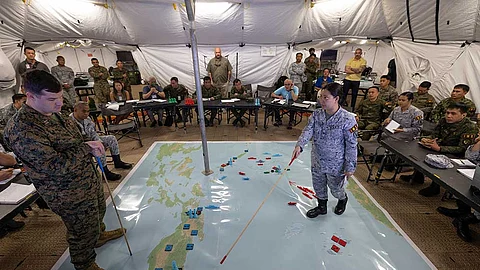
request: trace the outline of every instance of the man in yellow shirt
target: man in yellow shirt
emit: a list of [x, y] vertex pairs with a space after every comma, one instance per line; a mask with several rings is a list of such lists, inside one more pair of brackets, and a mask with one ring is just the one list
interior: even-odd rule
[[351, 103], [352, 111], [354, 111], [359, 88], [360, 85], [361, 75], [363, 71], [366, 67], [367, 62], [362, 56], [362, 49], [358, 47], [355, 51], [354, 57], [347, 62], [345, 67], [345, 71], [347, 75], [344, 80], [343, 85], [343, 92], [342, 103], [347, 101], [346, 99], [349, 89], [352, 89], [352, 98]]

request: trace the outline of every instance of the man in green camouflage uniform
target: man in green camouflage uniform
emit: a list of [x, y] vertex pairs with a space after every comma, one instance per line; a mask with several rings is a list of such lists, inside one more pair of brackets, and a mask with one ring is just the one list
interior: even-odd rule
[[[475, 124], [467, 117], [468, 107], [462, 103], [450, 103], [446, 110], [445, 116], [441, 118], [432, 135], [421, 139], [421, 143], [426, 147], [443, 154], [450, 154], [462, 157], [464, 154], [468, 146], [474, 143], [478, 132], [478, 129]], [[420, 195], [428, 197], [438, 195], [440, 192], [440, 186], [433, 181], [430, 186], [419, 191]], [[416, 169], [412, 175], [404, 175], [399, 178], [405, 181], [412, 181], [418, 183], [424, 183], [424, 175], [418, 171]]]
[[[212, 101], [212, 100], [216, 100], [220, 99], [222, 95], [221, 95], [220, 91], [216, 87], [212, 85], [212, 82], [209, 76], [205, 76], [207, 77], [204, 77], [204, 83], [201, 88], [202, 92], [202, 98], [207, 98]], [[205, 113], [209, 111], [210, 111], [210, 120], [207, 119], [206, 114], [205, 117], [205, 126], [214, 126], [213, 122], [218, 113], [218, 109], [209, 109], [204, 111]], [[196, 92], [194, 95], [194, 99], [196, 99]]]
[[88, 73], [93, 77], [94, 81], [94, 91], [97, 104], [98, 103], [107, 103], [110, 99], [110, 87], [108, 81], [109, 76], [108, 71], [105, 67], [99, 65], [99, 62], [97, 58], [92, 58], [90, 62], [94, 65], [88, 69]]
[[132, 97], [132, 93], [131, 86], [128, 75], [128, 71], [124, 68], [124, 65], [122, 61], [121, 60], [117, 60], [116, 65], [118, 66], [112, 70], [112, 74], [114, 79], [114, 81], [118, 81], [122, 82], [124, 86], [124, 90], [128, 91], [129, 92], [131, 97]]
[[[182, 84], [178, 84], [178, 78], [173, 76], [170, 80], [171, 84], [168, 85], [163, 89], [167, 99], [174, 98], [178, 101], [176, 102], [179, 103], [188, 97], [188, 91], [186, 87]], [[176, 112], [177, 116], [175, 121], [180, 122], [182, 121], [182, 117], [179, 110], [177, 108]]]
[[101, 156], [105, 151], [101, 142], [95, 141], [84, 142], [81, 134], [72, 119], [65, 115], [59, 113], [63, 104], [62, 99], [62, 88], [57, 79], [45, 71], [36, 70], [30, 72], [25, 75], [24, 85], [27, 93], [27, 101], [5, 128], [4, 135], [5, 142], [22, 162], [30, 180], [52, 211], [60, 216], [67, 229], [67, 238], [71, 259], [76, 269], [96, 270], [101, 269], [95, 262], [96, 255], [94, 248], [102, 245], [107, 241], [123, 236], [121, 230], [106, 232], [103, 220], [105, 212], [105, 202], [102, 183], [92, 161], [92, 155]]
[[467, 117], [471, 118], [475, 116], [476, 111], [476, 107], [474, 103], [469, 99], [465, 97], [469, 90], [469, 86], [464, 84], [458, 84], [453, 89], [450, 97], [443, 100], [434, 108], [431, 114], [431, 121], [435, 123], [439, 123], [440, 119], [441, 119], [445, 116], [446, 110], [450, 104], [455, 103], [463, 103], [468, 107], [467, 113]]
[[[375, 86], [368, 88], [368, 99], [362, 100], [359, 105], [355, 113], [357, 114], [356, 118], [358, 125], [358, 130], [372, 130], [374, 131], [379, 129], [382, 122], [382, 113], [385, 108], [385, 101], [379, 98], [379, 88]], [[364, 140], [368, 141], [372, 137], [372, 132], [364, 131], [360, 137]]]
[[389, 115], [390, 113], [395, 107], [397, 103], [398, 99], [398, 93], [394, 87], [390, 85], [390, 80], [391, 82], [390, 76], [386, 75], [382, 75], [380, 80], [380, 84], [379, 91], [380, 89], [379, 98], [385, 101], [385, 109], [384, 114]]
[[317, 98], [316, 97], [312, 97], [313, 87], [313, 80], [317, 79], [317, 71], [319, 67], [319, 60], [314, 53], [314, 49], [312, 54], [311, 50], [314, 48], [310, 49], [311, 54], [310, 56], [306, 58], [304, 62], [306, 66], [305, 71], [307, 78], [305, 82], [305, 90], [304, 88], [305, 95], [305, 99], [308, 100], [312, 101]]
[[423, 81], [419, 86], [417, 90], [418, 91], [413, 94], [414, 95], [414, 99], [412, 103], [412, 105], [416, 107], [424, 112], [424, 116], [427, 120], [428, 119], [430, 118], [430, 114], [433, 109], [435, 105], [435, 100], [433, 96], [428, 93], [428, 91], [431, 85], [431, 83], [427, 81]]
[[[245, 100], [251, 96], [247, 89], [242, 84], [241, 80], [237, 79], [236, 78], [233, 82], [234, 85], [231, 90], [230, 95], [231, 98], [239, 98], [237, 99]], [[233, 121], [233, 125], [236, 126], [239, 124], [242, 128], [243, 127], [245, 126], [245, 122], [242, 118], [244, 114], [245, 114], [247, 109], [243, 108], [238, 109], [234, 108], [231, 109], [231, 110], [236, 119]]]
[[64, 110], [68, 112], [73, 112], [73, 108], [76, 102], [77, 95], [75, 91], [74, 82], [74, 74], [73, 70], [69, 67], [65, 66], [65, 58], [62, 56], [57, 56], [56, 60], [58, 65], [51, 68], [51, 73], [62, 85], [63, 90], [64, 106]]

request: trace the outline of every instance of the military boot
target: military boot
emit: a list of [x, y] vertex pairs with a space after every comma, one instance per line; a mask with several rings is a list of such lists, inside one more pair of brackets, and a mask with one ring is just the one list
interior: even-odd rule
[[460, 200], [457, 199], [456, 201], [457, 203], [458, 209], [451, 209], [443, 207], [438, 207], [437, 210], [440, 213], [446, 216], [450, 217], [455, 218], [467, 215], [471, 213], [471, 209], [469, 205], [466, 204]]
[[338, 215], [342, 215], [344, 212], [345, 211], [348, 199], [347, 195], [346, 197], [345, 195], [345, 199], [341, 200], [338, 200], [337, 204], [334, 210], [334, 213]]
[[115, 168], [126, 169], [130, 169], [132, 168], [132, 164], [126, 163], [121, 160], [120, 155], [112, 155], [113, 160], [114, 162], [114, 166]]
[[308, 218], [314, 218], [318, 216], [319, 215], [325, 215], [327, 212], [327, 204], [328, 200], [326, 200], [318, 199], [318, 206], [308, 211], [306, 214]]
[[419, 193], [421, 195], [427, 197], [432, 197], [438, 195], [440, 192], [440, 186], [434, 182], [432, 182], [431, 185], [426, 188], [420, 190]]
[[107, 179], [107, 180], [114, 181], [120, 180], [123, 177], [120, 174], [114, 173], [109, 170], [107, 166], [106, 166], [102, 169], [104, 169], [105, 175]]
[[475, 224], [480, 222], [480, 220], [473, 214], [469, 214], [469, 215], [461, 217], [455, 218], [452, 223], [455, 227], [457, 231], [457, 235], [463, 240], [467, 242], [471, 242], [472, 241], [472, 237], [469, 228], [469, 224]]
[[92, 264], [87, 268], [84, 270], [104, 270], [104, 269], [100, 267], [94, 262], [93, 264]]
[[[105, 231], [101, 232], [96, 244], [95, 247], [96, 248], [103, 246], [106, 242], [116, 239], [124, 235], [121, 228], [118, 229], [110, 231]], [[126, 230], [125, 228], [125, 232], [126, 234]]]

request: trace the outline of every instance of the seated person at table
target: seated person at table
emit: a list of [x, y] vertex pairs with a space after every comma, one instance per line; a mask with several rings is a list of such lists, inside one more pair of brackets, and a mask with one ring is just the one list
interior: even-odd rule
[[[294, 86], [292, 80], [288, 79], [287, 78], [284, 82], [284, 86], [281, 87], [274, 91], [271, 95], [274, 98], [287, 100], [287, 102], [291, 100], [296, 101], [298, 98], [299, 91], [298, 87]], [[275, 113], [275, 121], [274, 126], [278, 126], [283, 124], [282, 123], [280, 116], [280, 109], [276, 109], [274, 113]], [[290, 111], [289, 114], [289, 123], [287, 127], [287, 129], [292, 129], [294, 118], [294, 111]]]
[[[111, 135], [99, 136], [95, 129], [95, 125], [93, 121], [89, 118], [89, 107], [87, 102], [80, 101], [75, 104], [74, 111], [70, 116], [74, 121], [77, 125], [85, 141], [101, 141], [105, 148], [109, 148], [114, 162], [114, 168], [129, 169], [133, 166], [132, 165], [124, 162], [121, 160], [118, 142], [115, 136]], [[104, 153], [101, 157], [102, 164], [105, 172], [106, 178], [109, 180], [115, 181], [121, 179], [121, 175], [112, 172], [107, 168], [106, 157]]]
[[[15, 221], [14, 219], [10, 219], [5, 222], [3, 226], [0, 226], [0, 238], [5, 236], [11, 231], [15, 231], [23, 227], [25, 223], [21, 221]], [[14, 156], [6, 152], [0, 143], [0, 166], [11, 167], [17, 164], [16, 160]], [[6, 169], [0, 169], [0, 181], [6, 180], [13, 176], [13, 168]]]
[[[456, 228], [458, 236], [463, 240], [467, 242], [472, 242], [472, 236], [469, 229], [469, 224], [475, 224], [480, 222], [480, 212], [475, 210], [472, 215], [470, 206], [459, 199], [456, 199], [458, 209], [451, 209], [443, 207], [438, 207], [437, 211], [442, 214], [454, 218], [452, 223]], [[465, 157], [471, 161], [478, 164], [480, 163], [480, 135], [475, 140], [475, 144], [468, 147], [465, 153]]]
[[318, 77], [314, 86], [315, 91], [317, 91], [317, 92], [324, 88], [328, 83], [330, 83], [334, 82], [332, 78], [330, 76], [330, 70], [327, 68], [326, 67], [323, 71], [323, 76]]
[[423, 111], [424, 113], [425, 118], [427, 118], [427, 114], [428, 114], [432, 111], [434, 106], [435, 106], [435, 100], [433, 96], [428, 93], [429, 88], [431, 87], [431, 83], [427, 81], [423, 81], [419, 86], [414, 94], [414, 99], [412, 103], [412, 105]]
[[26, 95], [22, 94], [13, 94], [12, 99], [13, 103], [10, 104], [0, 109], [0, 131], [4, 129], [8, 121], [22, 106], [25, 102], [27, 98]]
[[[178, 84], [178, 78], [173, 76], [170, 80], [171, 84], [167, 85], [163, 90], [167, 99], [174, 98], [178, 101], [176, 102], [179, 103], [188, 97], [188, 91], [186, 87], [182, 84]], [[182, 117], [179, 110], [177, 108], [176, 112], [177, 116], [176, 118], [177, 122], [181, 122], [182, 121]]]
[[[201, 88], [202, 94], [202, 98], [204, 99], [208, 99], [211, 101], [215, 100], [219, 100], [221, 98], [221, 94], [219, 89], [212, 85], [211, 79], [209, 76], [205, 76], [203, 80], [204, 80], [204, 83]], [[207, 109], [209, 110], [204, 110], [205, 113], [210, 112], [210, 119], [207, 119], [207, 115], [205, 115], [205, 126], [214, 126], [214, 120], [218, 112], [218, 109]], [[196, 99], [196, 92], [194, 95], [194, 99]]]
[[[123, 83], [119, 81], [115, 81], [113, 84], [113, 88], [111, 92], [110, 93], [110, 101], [113, 102], [124, 102], [131, 99], [130, 93], [126, 91], [123, 87]], [[126, 113], [128, 114], [121, 115], [117, 115], [114, 122], [116, 124], [120, 123], [121, 121], [126, 119], [129, 117], [130, 113]]]
[[385, 106], [387, 114], [388, 113], [390, 113], [396, 105], [397, 103], [398, 97], [398, 93], [394, 87], [390, 85], [390, 80], [391, 82], [390, 76], [386, 75], [382, 75], [380, 81], [380, 87], [379, 98], [385, 101]]
[[379, 88], [375, 86], [368, 88], [367, 99], [361, 101], [356, 111], [355, 112], [359, 130], [367, 130], [366, 132], [362, 132], [361, 139], [367, 141], [371, 139], [372, 133], [367, 131], [370, 130], [374, 131], [379, 129], [382, 122], [382, 113], [385, 107], [384, 104], [386, 103], [381, 99], [379, 97]]
[[469, 86], [464, 84], [459, 84], [454, 86], [454, 88], [451, 93], [451, 97], [445, 99], [440, 102], [433, 110], [431, 114], [430, 120], [436, 124], [445, 116], [446, 110], [451, 103], [464, 103], [467, 107], [467, 117], [471, 118], [471, 117], [475, 116], [476, 111], [476, 107], [474, 103], [469, 99], [465, 97], [469, 90]]
[[[236, 98], [244, 100], [248, 98], [250, 96], [247, 89], [242, 85], [241, 80], [237, 79], [236, 78], [233, 82], [234, 86], [231, 88], [230, 97], [231, 98]], [[241, 127], [245, 127], [245, 122], [242, 118], [245, 113], [247, 109], [237, 109], [233, 108], [234, 109], [231, 109], [233, 114], [236, 118], [233, 122], [233, 126], [237, 126], [239, 123]]]
[[399, 95], [398, 102], [399, 106], [398, 106], [392, 111], [387, 119], [382, 124], [386, 126], [393, 120], [400, 124], [400, 127], [396, 129], [394, 134], [392, 134], [388, 131], [385, 131], [382, 136], [386, 138], [391, 137], [400, 140], [413, 140], [414, 138], [419, 136], [423, 125], [423, 112], [417, 108], [411, 105], [413, 98], [413, 92], [405, 92]]
[[[142, 99], [144, 100], [157, 99], [165, 99], [166, 95], [162, 88], [156, 83], [156, 79], [153, 77], [151, 77], [148, 82], [147, 86], [143, 87]], [[146, 110], [148, 115], [151, 122], [150, 127], [154, 127], [158, 123], [158, 126], [163, 126], [162, 119], [163, 114], [163, 110], [161, 109], [149, 109], [147, 110]], [[154, 113], [156, 112], [158, 116], [158, 122], [155, 120]]]
[[[436, 152], [443, 154], [448, 154], [460, 156], [463, 156], [468, 146], [473, 143], [478, 131], [476, 126], [467, 116], [468, 107], [462, 103], [451, 103], [446, 110], [445, 116], [439, 122], [432, 135], [422, 138], [421, 141], [422, 145]], [[419, 191], [420, 195], [427, 197], [438, 195], [440, 192], [440, 186], [436, 183], [432, 181], [430, 186]], [[420, 184], [424, 182], [424, 175], [418, 171], [416, 169], [412, 175], [403, 175], [399, 178], [404, 181], [412, 181]]]

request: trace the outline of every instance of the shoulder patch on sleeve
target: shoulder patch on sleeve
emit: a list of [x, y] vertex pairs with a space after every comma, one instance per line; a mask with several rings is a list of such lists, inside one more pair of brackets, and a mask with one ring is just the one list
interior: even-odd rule
[[415, 120], [420, 120], [424, 117], [421, 115], [419, 115], [415, 117]]
[[351, 128], [350, 127], [349, 132], [352, 133], [353, 133], [358, 130], [358, 125], [356, 124]]

